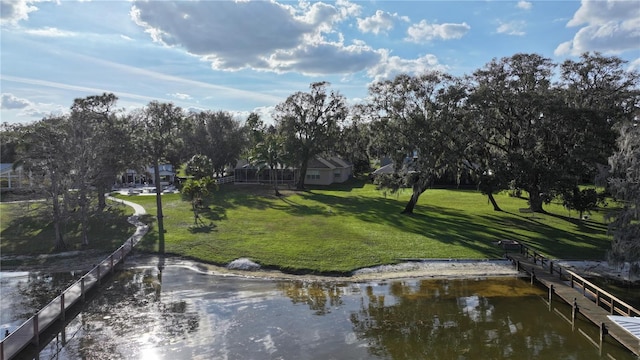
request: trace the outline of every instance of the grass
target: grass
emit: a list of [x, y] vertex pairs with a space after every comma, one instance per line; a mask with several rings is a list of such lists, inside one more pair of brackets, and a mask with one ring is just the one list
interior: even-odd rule
[[[22, 202], [18, 203], [0, 203], [0, 255], [25, 255], [48, 254], [54, 252], [54, 234], [52, 222], [48, 221], [47, 206], [41, 202]], [[78, 250], [85, 250], [112, 251], [119, 247], [136, 229], [125, 220], [134, 212], [127, 207], [114, 204], [98, 217], [90, 217], [89, 246], [83, 246], [81, 236], [79, 223], [69, 223], [63, 230], [65, 242], [69, 251]]]
[[[206, 200], [199, 225], [195, 226], [190, 203], [177, 194], [163, 195], [163, 206], [165, 217], [165, 252], [217, 264], [225, 264], [239, 257], [247, 257], [266, 267], [301, 273], [343, 274], [359, 268], [394, 263], [408, 258], [473, 259], [502, 258], [502, 251], [495, 243], [503, 238], [517, 240], [550, 257], [569, 259], [603, 259], [610, 245], [602, 212], [595, 212], [589, 220], [576, 220], [577, 212], [570, 213], [560, 205], [553, 203], [546, 206], [548, 214], [523, 214], [517, 209], [527, 207], [526, 200], [502, 194], [495, 196], [504, 212], [494, 212], [484, 196], [475, 190], [430, 189], [422, 195], [413, 215], [409, 216], [400, 214], [410, 195], [409, 191], [386, 197], [371, 184], [360, 180], [354, 180], [344, 185], [318, 188], [302, 192], [284, 191], [285, 197], [275, 197], [269, 186], [223, 185]], [[3, 255], [52, 253], [54, 244], [52, 226], [46, 219], [44, 203], [0, 203], [0, 251]], [[82, 247], [78, 223], [65, 227], [65, 240], [69, 250], [94, 249], [108, 251], [115, 249], [133, 232], [133, 227], [125, 221], [132, 209], [112, 204], [111, 210], [99, 218], [92, 218], [89, 247]], [[153, 227], [138, 246], [145, 251], [158, 251], [158, 233]], [[144, 206], [151, 215], [156, 211], [155, 196], [121, 196]], [[149, 215], [142, 220], [153, 223], [156, 217]]]
[[[355, 180], [345, 185], [311, 189], [304, 192], [286, 192], [284, 197], [274, 197], [269, 186], [224, 185], [207, 200], [208, 206], [201, 214], [202, 223], [195, 227], [190, 203], [177, 194], [163, 195], [163, 209], [165, 217], [165, 244], [166, 252], [217, 264], [225, 264], [239, 257], [247, 257], [263, 266], [293, 272], [336, 274], [346, 273], [359, 268], [392, 263], [409, 258], [481, 259], [502, 258], [503, 252], [494, 242], [503, 239], [518, 240], [553, 258], [576, 259], [603, 259], [610, 244], [601, 212], [594, 213], [589, 220], [578, 220], [576, 212], [571, 213], [558, 204], [546, 205], [549, 214], [521, 214], [517, 209], [527, 207], [526, 200], [502, 194], [495, 196], [504, 212], [494, 212], [484, 196], [473, 190], [431, 189], [424, 193], [411, 216], [399, 214], [409, 198], [410, 192], [385, 197], [370, 184]], [[153, 228], [138, 246], [146, 251], [158, 251], [158, 234]], [[139, 196], [127, 198], [144, 206], [151, 215], [156, 213], [155, 197]]]

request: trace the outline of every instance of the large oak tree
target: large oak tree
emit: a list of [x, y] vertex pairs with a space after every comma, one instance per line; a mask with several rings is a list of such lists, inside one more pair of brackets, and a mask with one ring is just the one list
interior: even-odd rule
[[377, 133], [378, 150], [385, 151], [394, 160], [394, 173], [389, 176], [383, 176], [377, 179], [379, 185], [394, 191], [404, 187], [412, 188], [412, 194], [402, 213], [411, 214], [421, 194], [431, 186], [436, 178], [449, 169], [457, 168], [459, 162], [458, 151], [458, 116], [466, 96], [463, 85], [450, 75], [438, 72], [429, 72], [419, 76], [401, 75], [391, 80], [374, 83], [369, 90], [372, 116], [376, 118], [373, 128]]
[[339, 132], [339, 126], [348, 115], [348, 110], [345, 97], [334, 91], [327, 93], [328, 82], [319, 82], [310, 84], [310, 92], [298, 92], [288, 97], [286, 101], [277, 105], [273, 116], [276, 121], [279, 130], [284, 139], [287, 150], [291, 155], [295, 155], [300, 170], [296, 184], [296, 189], [303, 189], [309, 160], [325, 151], [327, 151]]

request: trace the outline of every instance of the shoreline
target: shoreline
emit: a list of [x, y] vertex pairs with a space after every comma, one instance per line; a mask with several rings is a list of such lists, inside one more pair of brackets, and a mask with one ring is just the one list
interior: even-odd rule
[[[313, 281], [343, 281], [352, 282], [379, 281], [409, 278], [462, 278], [524, 276], [524, 274], [517, 271], [510, 260], [502, 259], [415, 259], [405, 260], [396, 264], [384, 265], [358, 269], [350, 273], [334, 275], [330, 274], [298, 273], [290, 273], [275, 269], [264, 268], [248, 259], [237, 259], [225, 266], [217, 265], [172, 255], [167, 255], [164, 262], [164, 267], [171, 266], [187, 267], [206, 274], [224, 276], [234, 276], [258, 279]], [[0, 256], [0, 271], [15, 272], [37, 272], [46, 273], [87, 272], [110, 254], [94, 251], [76, 251], [59, 254], [30, 256]], [[554, 260], [556, 264], [586, 277], [597, 277], [634, 284], [640, 284], [640, 275], [629, 275], [627, 267], [612, 267], [605, 261]], [[125, 266], [158, 267], [160, 259], [156, 254], [146, 253], [137, 253], [127, 258]], [[17, 261], [21, 264], [5, 266], [6, 262], [12, 263]]]

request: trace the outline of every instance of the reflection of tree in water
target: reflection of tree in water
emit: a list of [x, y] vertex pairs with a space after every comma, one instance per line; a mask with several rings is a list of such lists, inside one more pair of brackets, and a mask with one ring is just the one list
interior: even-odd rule
[[[156, 268], [115, 273], [113, 279], [100, 289], [100, 294], [90, 301], [80, 317], [82, 335], [77, 350], [67, 347], [67, 351], [78, 354], [82, 358], [93, 359], [97, 356], [107, 354], [110, 359], [121, 358], [137, 358], [143, 347], [164, 345], [176, 340], [176, 338], [184, 338], [189, 333], [194, 333], [198, 329], [200, 320], [197, 312], [189, 310], [187, 302], [182, 300], [170, 301], [161, 298], [161, 278]], [[146, 329], [146, 333], [139, 333], [139, 329]]]
[[473, 292], [477, 285], [463, 280], [453, 282], [427, 280], [415, 283], [394, 282], [389, 288], [389, 294], [376, 294], [371, 286], [367, 287], [360, 311], [352, 313], [351, 318], [355, 331], [359, 338], [367, 341], [371, 353], [376, 356], [403, 359], [427, 358], [432, 359], [482, 359], [525, 358], [567, 358], [573, 355], [563, 353], [564, 329], [557, 329], [558, 321], [550, 321], [548, 311], [533, 314], [523, 306], [522, 297], [507, 296], [509, 285], [497, 295], [484, 292]]
[[19, 307], [15, 313], [19, 319], [27, 319], [50, 302], [70, 285], [80, 278], [81, 274], [77, 274], [73, 272], [45, 274], [34, 272], [29, 272], [26, 283], [17, 284], [18, 292], [23, 299], [14, 306]]
[[311, 310], [315, 311], [315, 315], [323, 315], [329, 313], [332, 307], [336, 307], [342, 305], [341, 295], [343, 294], [342, 285], [337, 283], [307, 282], [300, 281], [289, 281], [285, 282], [281, 282], [277, 284], [278, 289], [286, 296], [290, 298], [294, 304], [298, 304], [303, 303], [308, 305]]

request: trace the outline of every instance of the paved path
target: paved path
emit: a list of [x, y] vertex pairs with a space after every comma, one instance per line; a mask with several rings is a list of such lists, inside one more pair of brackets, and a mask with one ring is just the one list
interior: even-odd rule
[[109, 196], [107, 198], [112, 201], [118, 202], [124, 204], [133, 208], [134, 210], [134, 216], [139, 216], [144, 215], [147, 213], [145, 209], [140, 205], [136, 203], [129, 201]]

